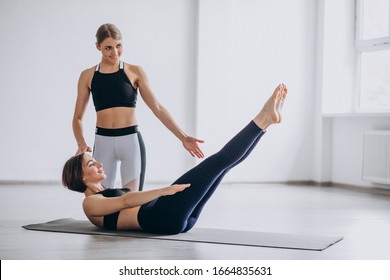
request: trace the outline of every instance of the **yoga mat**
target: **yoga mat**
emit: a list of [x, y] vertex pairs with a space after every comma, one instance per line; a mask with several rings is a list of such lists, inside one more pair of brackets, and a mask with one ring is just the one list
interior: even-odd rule
[[174, 235], [166, 235], [146, 233], [141, 231], [114, 231], [97, 228], [88, 221], [65, 218], [44, 223], [25, 225], [21, 227], [30, 230], [69, 233], [82, 234], [115, 236], [156, 239], [165, 240], [194, 242], [235, 245], [244, 246], [265, 247], [291, 249], [306, 250], [321, 251], [338, 242], [344, 238], [341, 237], [305, 235], [278, 233], [244, 231], [206, 228], [194, 228], [188, 232]]

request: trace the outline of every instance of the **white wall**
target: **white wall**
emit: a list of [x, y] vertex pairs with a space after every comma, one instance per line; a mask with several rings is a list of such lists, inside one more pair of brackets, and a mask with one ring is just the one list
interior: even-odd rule
[[199, 13], [200, 22], [199, 27], [198, 100], [197, 126], [199, 135], [206, 138], [205, 150], [208, 154], [221, 147], [231, 136], [252, 119], [273, 91], [276, 85], [281, 82], [286, 83], [289, 89], [289, 95], [284, 109], [283, 122], [279, 127], [271, 128], [263, 138], [258, 149], [242, 164], [230, 173], [227, 178], [231, 181], [272, 181], [311, 180], [312, 172], [313, 132], [313, 118], [315, 99], [314, 89], [315, 67], [315, 48], [316, 8], [315, 1], [307, 0], [292, 1], [286, 0], [271, 1], [241, 0], [222, 1], [218, 0], [200, 0]]
[[390, 130], [390, 117], [361, 117], [357, 116], [355, 117], [339, 117], [328, 121], [332, 121], [332, 160], [331, 169], [333, 182], [360, 186], [375, 186], [383, 188], [389, 188], [389, 185], [383, 185], [375, 184], [362, 180], [363, 160], [363, 136], [365, 130]]
[[354, 103], [356, 64], [357, 53], [355, 47], [354, 36], [355, 32], [354, 28], [355, 24], [354, 20], [355, 12], [354, 4], [355, 0], [346, 0], [342, 1], [330, 0], [326, 0], [323, 5], [324, 21], [323, 45], [324, 53], [323, 65], [322, 98], [322, 114], [343, 113], [348, 113], [352, 112]]
[[[254, 116], [279, 82], [285, 82], [289, 88], [289, 96], [284, 109], [283, 122], [278, 128], [271, 128], [263, 139], [258, 150], [244, 163], [230, 174], [228, 181], [268, 181], [311, 180], [313, 171], [314, 112], [317, 98], [315, 92], [316, 24], [316, 1], [308, 0], [257, 1], [253, 0], [171, 0], [167, 1], [149, 0], [78, 1], [74, 0], [62, 1], [41, 0], [37, 1], [3, 0], [0, 4], [0, 33], [3, 42], [0, 46], [0, 53], [6, 54], [0, 65], [0, 76], [2, 87], [0, 107], [0, 130], [3, 134], [0, 138], [0, 180], [58, 180], [64, 161], [76, 151], [76, 144], [72, 134], [71, 125], [78, 76], [82, 70], [99, 62], [100, 57], [94, 46], [94, 35], [99, 25], [105, 22], [114, 22], [123, 32], [125, 48], [124, 60], [144, 67], [149, 76], [152, 86], [162, 103], [166, 105], [185, 131], [207, 141], [202, 147], [207, 155], [213, 153]], [[180, 144], [157, 120], [140, 100], [137, 110], [141, 128], [147, 147], [147, 181], [171, 181], [195, 163]], [[85, 116], [85, 131], [88, 141], [92, 146], [95, 116], [92, 104]]]

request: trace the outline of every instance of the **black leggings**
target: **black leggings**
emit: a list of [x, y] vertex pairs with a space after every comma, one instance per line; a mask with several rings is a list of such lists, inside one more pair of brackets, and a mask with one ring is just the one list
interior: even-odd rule
[[138, 215], [138, 220], [143, 230], [147, 232], [167, 234], [174, 234], [188, 231], [194, 226], [205, 204], [214, 192], [224, 176], [228, 171], [246, 158], [257, 144], [261, 137], [265, 132], [261, 129], [252, 121], [236, 135], [217, 153], [209, 157], [177, 179], [173, 184], [186, 184], [190, 182], [191, 186], [183, 191], [171, 196], [164, 196], [154, 200], [141, 206]]

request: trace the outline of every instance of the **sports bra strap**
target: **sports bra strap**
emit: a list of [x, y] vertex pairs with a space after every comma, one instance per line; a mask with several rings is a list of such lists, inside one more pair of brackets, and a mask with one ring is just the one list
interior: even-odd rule
[[[125, 62], [121, 61], [119, 63], [119, 69], [124, 69], [124, 63]], [[100, 68], [100, 64], [101, 63], [97, 64], [95, 68], [95, 72], [98, 72]]]

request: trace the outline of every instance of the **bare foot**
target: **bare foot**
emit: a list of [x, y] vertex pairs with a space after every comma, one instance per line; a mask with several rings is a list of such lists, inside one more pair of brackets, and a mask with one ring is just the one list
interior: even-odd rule
[[287, 95], [287, 87], [283, 84], [281, 84], [282, 88], [281, 89], [281, 96], [276, 105], [276, 109], [279, 115], [279, 119], [278, 123], [280, 123], [282, 119], [281, 112], [283, 107], [284, 101]]
[[282, 122], [281, 121], [281, 116], [280, 112], [287, 94], [287, 89], [284, 84], [280, 84], [274, 91], [272, 95], [264, 105], [260, 112], [254, 119], [254, 121], [261, 129], [266, 130], [270, 125]]

